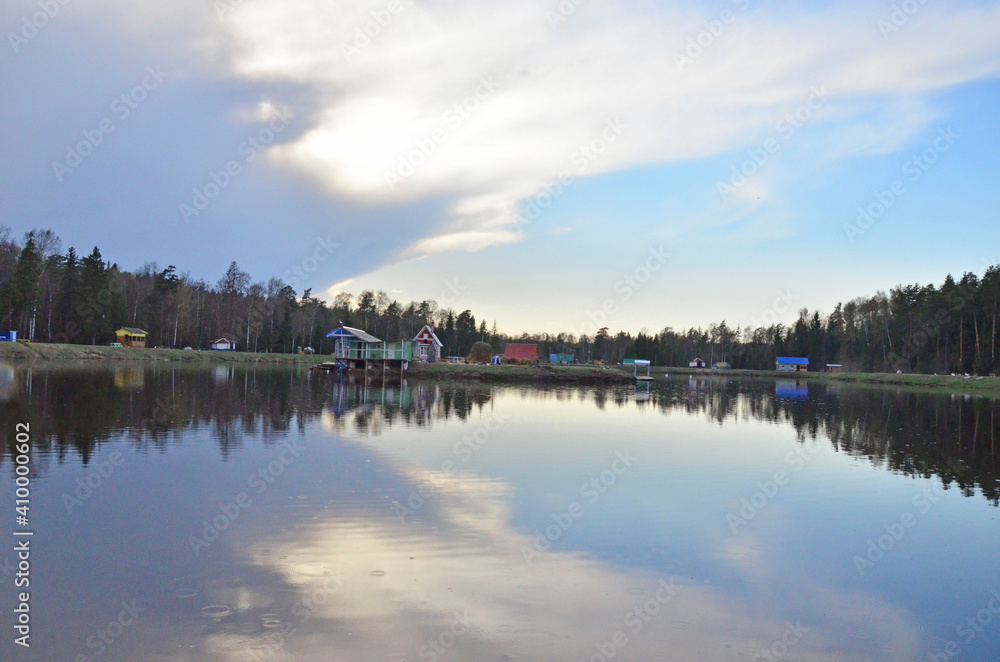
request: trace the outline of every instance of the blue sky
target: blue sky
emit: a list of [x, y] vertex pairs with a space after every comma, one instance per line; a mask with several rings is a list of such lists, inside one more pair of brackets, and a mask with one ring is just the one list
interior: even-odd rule
[[[234, 258], [258, 280], [308, 268], [302, 285], [324, 295], [380, 288], [402, 300], [444, 297], [455, 310], [467, 308], [506, 331], [586, 331], [596, 319], [616, 330], [793, 319], [799, 305], [829, 311], [836, 302], [906, 282], [939, 283], [946, 273], [980, 272], [997, 260], [997, 167], [1000, 160], [1000, 8], [994, 3], [928, 2], [892, 16], [899, 3], [585, 2], [569, 13], [556, 1], [512, 0], [508, 3], [407, 1], [310, 2], [181, 0], [175, 3], [68, 2], [43, 20], [38, 2], [7, 2], [3, 9], [0, 223], [20, 232], [48, 226], [81, 252], [98, 244], [107, 257], [130, 269], [152, 260], [214, 282]], [[870, 207], [895, 186], [898, 192], [882, 216], [858, 233], [844, 228]], [[541, 214], [524, 220], [532, 201], [561, 175], [572, 177]], [[97, 143], [69, 173], [58, 166], [89, 135]], [[720, 188], [741, 165], [751, 176], [722, 196]], [[312, 264], [317, 244], [339, 243], [332, 258]]]

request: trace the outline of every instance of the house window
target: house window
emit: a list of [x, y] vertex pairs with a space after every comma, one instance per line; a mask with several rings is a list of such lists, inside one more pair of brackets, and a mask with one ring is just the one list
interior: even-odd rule
[[426, 345], [420, 345], [420, 356], [423, 357], [427, 357], [428, 353], [428, 346]]

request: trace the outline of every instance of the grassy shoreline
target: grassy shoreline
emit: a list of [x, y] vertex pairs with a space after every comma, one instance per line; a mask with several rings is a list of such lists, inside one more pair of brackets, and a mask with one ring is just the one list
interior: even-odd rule
[[946, 392], [1000, 395], [1000, 377], [975, 377], [965, 378], [964, 376], [884, 373], [832, 373], [812, 372], [780, 373], [776, 371], [744, 370], [722, 370], [687, 368], [659, 368], [651, 369], [652, 375], [675, 374], [702, 375], [708, 377], [747, 376], [780, 379], [800, 379], [808, 381], [842, 382], [875, 386], [898, 386], [920, 388]]
[[201, 362], [208, 363], [289, 363], [312, 365], [321, 361], [320, 357], [309, 355], [285, 354], [264, 354], [244, 352], [223, 352], [190, 350], [141, 348], [118, 348], [107, 346], [37, 343], [5, 343], [0, 343], [0, 359], [56, 361], [100, 360], [113, 361], [171, 361], [191, 363]]
[[[309, 367], [330, 358], [318, 355], [274, 354], [163, 349], [118, 348], [103, 346], [37, 343], [0, 343], [0, 360], [76, 361], [85, 360], [120, 361], [171, 361], [187, 363], [256, 363], [287, 364]], [[585, 365], [553, 365], [543, 364], [535, 366], [491, 365], [473, 365], [442, 363], [430, 364], [412, 363], [406, 376], [419, 379], [461, 380], [506, 383], [526, 382], [601, 384], [628, 383], [633, 381], [632, 368]], [[652, 376], [662, 379], [664, 375], [698, 375], [708, 377], [746, 377], [851, 383], [860, 385], [909, 387], [941, 392], [978, 394], [1000, 396], [1000, 378], [933, 375], [877, 373], [779, 373], [775, 371], [702, 369], [679, 367], [674, 368], [656, 367], [651, 370]]]

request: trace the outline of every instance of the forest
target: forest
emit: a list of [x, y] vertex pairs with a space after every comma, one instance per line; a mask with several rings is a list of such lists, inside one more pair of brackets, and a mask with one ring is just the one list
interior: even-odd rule
[[320, 355], [331, 350], [326, 334], [341, 324], [358, 327], [386, 340], [410, 339], [426, 324], [432, 324], [444, 345], [443, 356], [466, 356], [474, 342], [484, 340], [500, 353], [509, 341], [539, 343], [542, 358], [553, 352], [573, 354], [578, 362], [620, 363], [625, 358], [649, 359], [657, 366], [685, 366], [696, 356], [710, 363], [727, 362], [734, 368], [773, 369], [775, 356], [808, 356], [813, 371], [832, 363], [843, 365], [845, 371], [995, 374], [998, 370], [997, 346], [1000, 297], [1000, 265], [989, 266], [981, 277], [969, 271], [956, 280], [948, 274], [940, 284], [906, 284], [838, 304], [829, 313], [801, 308], [795, 323], [732, 327], [724, 320], [704, 328], [612, 333], [605, 326], [592, 336], [564, 333], [507, 335], [469, 310], [456, 311], [431, 300], [401, 302], [382, 292], [341, 293], [328, 303], [306, 289], [300, 293], [279, 278], [256, 280], [234, 261], [215, 284], [152, 261], [131, 272], [105, 259], [98, 247], [81, 256], [71, 247], [64, 251], [60, 238], [50, 230], [33, 230], [17, 241], [9, 228], [0, 227], [0, 331], [16, 330], [20, 338], [38, 342], [106, 344], [114, 340], [114, 330], [127, 325], [148, 331], [147, 346], [174, 348], [204, 348], [216, 338], [226, 337], [236, 341], [240, 350], [255, 352], [294, 352], [310, 346]]

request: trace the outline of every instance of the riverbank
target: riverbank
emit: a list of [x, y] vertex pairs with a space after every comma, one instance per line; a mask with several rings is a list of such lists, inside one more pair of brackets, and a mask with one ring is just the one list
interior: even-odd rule
[[121, 361], [163, 361], [219, 363], [284, 363], [312, 365], [321, 361], [319, 357], [309, 355], [287, 354], [272, 354], [241, 352], [224, 352], [189, 350], [141, 348], [120, 348], [105, 346], [42, 343], [2, 342], [0, 346], [0, 359], [18, 360], [65, 361], [92, 360]]
[[[182, 350], [40, 343], [5, 343], [0, 343], [0, 360], [34, 360], [50, 362], [90, 360], [119, 361], [171, 361], [187, 363], [257, 363], [286, 364], [310, 367], [330, 358], [318, 355]], [[418, 379], [478, 381], [497, 383], [526, 383], [601, 384], [632, 383], [634, 379], [631, 367], [580, 365], [557, 365], [541, 364], [536, 366], [455, 364], [442, 362], [433, 364], [411, 363], [407, 376]], [[941, 392], [978, 394], [1000, 396], [1000, 378], [936, 375], [873, 373], [821, 373], [817, 372], [779, 373], [775, 371], [702, 369], [679, 367], [671, 368], [657, 367], [651, 369], [651, 375], [660, 381], [665, 374], [713, 377], [746, 377], [854, 383], [859, 385], [909, 387]]]
[[799, 379], [809, 381], [844, 382], [856, 384], [879, 386], [902, 386], [957, 393], [969, 393], [1000, 396], [1000, 377], [964, 377], [966, 376], [880, 373], [833, 373], [811, 372], [781, 373], [774, 371], [742, 370], [724, 370], [685, 368], [653, 368], [651, 374], [658, 376], [665, 374], [673, 374], [702, 375], [708, 377], [743, 376], [778, 379]]

